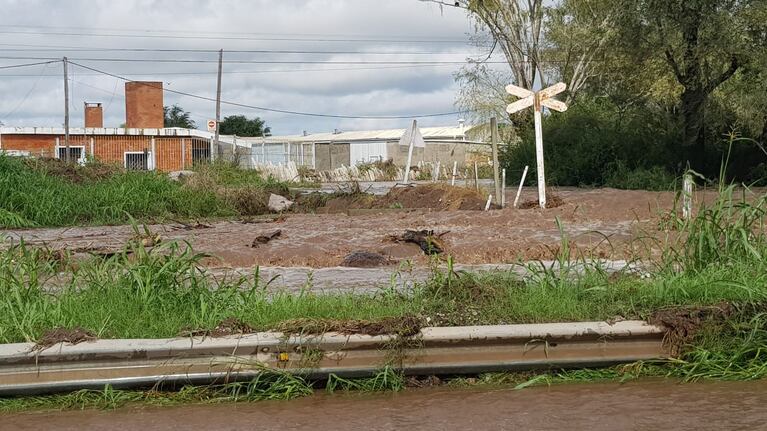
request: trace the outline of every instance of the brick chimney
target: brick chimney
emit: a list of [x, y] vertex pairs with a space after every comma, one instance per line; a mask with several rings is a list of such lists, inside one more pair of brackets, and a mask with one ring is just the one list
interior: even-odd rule
[[126, 111], [126, 128], [164, 128], [163, 97], [163, 83], [151, 81], [135, 81], [133, 82], [126, 82], [125, 87]]
[[84, 128], [103, 128], [103, 112], [101, 103], [94, 103], [84, 102]]

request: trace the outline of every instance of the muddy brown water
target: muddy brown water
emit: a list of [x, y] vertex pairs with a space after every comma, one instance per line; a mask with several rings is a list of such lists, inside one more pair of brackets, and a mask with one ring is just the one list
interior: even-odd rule
[[0, 430], [38, 430], [42, 429], [77, 430], [113, 429], [146, 431], [159, 430], [382, 430], [634, 430], [681, 429], [708, 430], [739, 429], [767, 429], [767, 382], [729, 382], [682, 384], [665, 381], [643, 381], [623, 384], [577, 384], [530, 388], [523, 390], [501, 389], [412, 389], [393, 394], [324, 394], [296, 400], [214, 405], [197, 405], [169, 408], [129, 407], [113, 411], [32, 412], [0, 416]]
[[[361, 250], [379, 253], [394, 260], [408, 260], [422, 266], [428, 264], [429, 259], [416, 244], [391, 242], [387, 237], [401, 234], [407, 229], [427, 229], [446, 234], [441, 237], [455, 262], [465, 264], [508, 263], [523, 260], [552, 259], [557, 252], [562, 238], [556, 220], [560, 220], [572, 242], [585, 251], [596, 251], [595, 255], [606, 258], [621, 259], [633, 257], [639, 245], [632, 240], [640, 236], [663, 236], [657, 230], [661, 214], [673, 207], [674, 193], [601, 189], [562, 188], [555, 191], [566, 204], [552, 209], [508, 209], [488, 211], [433, 211], [426, 209], [349, 215], [345, 214], [290, 214], [281, 221], [255, 224], [230, 221], [211, 223], [209, 228], [185, 230], [175, 223], [148, 226], [164, 240], [188, 240], [197, 251], [215, 255], [204, 263], [212, 267], [296, 266], [319, 268], [339, 266], [349, 253]], [[120, 250], [135, 234], [130, 226], [95, 226], [46, 229], [8, 230], [0, 234], [15, 241], [22, 237], [29, 244], [71, 249], [100, 247], [107, 250]], [[252, 247], [253, 239], [276, 230], [282, 231], [280, 237], [256, 248]], [[536, 199], [535, 188], [525, 188], [521, 200]], [[713, 199], [713, 193], [699, 193], [696, 200]], [[515, 193], [508, 190], [507, 201], [512, 203]]]

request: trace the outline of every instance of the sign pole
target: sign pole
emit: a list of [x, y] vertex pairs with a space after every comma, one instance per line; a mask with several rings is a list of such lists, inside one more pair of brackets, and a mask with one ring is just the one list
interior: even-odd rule
[[494, 179], [496, 198], [496, 203], [501, 202], [501, 186], [499, 176], [498, 144], [499, 138], [498, 128], [495, 116], [490, 119], [491, 134], [493, 167]]
[[534, 111], [535, 133], [536, 161], [538, 184], [539, 207], [545, 209], [546, 205], [546, 187], [544, 167], [544, 158], [542, 132], [542, 120], [540, 99], [537, 93], [535, 97]]
[[412, 126], [411, 127], [411, 131], [409, 145], [408, 154], [406, 166], [403, 177], [403, 184], [409, 184], [409, 173], [411, 166], [413, 150], [414, 145], [415, 131], [417, 127], [417, 120], [413, 120]]
[[508, 105], [506, 111], [511, 114], [532, 106], [534, 111], [536, 162], [538, 181], [539, 207], [546, 208], [546, 187], [544, 167], [544, 156], [542, 132], [542, 107], [545, 106], [555, 111], [563, 112], [567, 109], [567, 105], [551, 97], [566, 90], [566, 84], [561, 82], [536, 92], [512, 85], [507, 85], [505, 89], [508, 93], [520, 98], [520, 99]]

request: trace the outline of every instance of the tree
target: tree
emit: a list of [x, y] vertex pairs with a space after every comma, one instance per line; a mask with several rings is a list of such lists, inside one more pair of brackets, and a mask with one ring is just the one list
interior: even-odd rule
[[[599, 62], [598, 56], [604, 51], [606, 43], [614, 35], [611, 26], [620, 10], [618, 0], [561, 0], [547, 7], [542, 0], [460, 0], [453, 2], [438, 0], [420, 0], [446, 6], [464, 8], [476, 21], [476, 31], [472, 41], [477, 45], [486, 48], [487, 54], [484, 59], [474, 59], [455, 76], [461, 87], [458, 104], [485, 120], [490, 116], [505, 115], [505, 105], [512, 100], [502, 89], [506, 84], [511, 83], [530, 89], [547, 86], [554, 81], [563, 80], [569, 85], [565, 101], [569, 103], [594, 75], [594, 65]], [[509, 67], [509, 75], [486, 67], [486, 62], [497, 48], [501, 50]], [[525, 122], [525, 113], [516, 119]]]
[[270, 136], [271, 132], [270, 128], [265, 126], [265, 121], [257, 117], [250, 119], [243, 115], [226, 116], [220, 123], [220, 133], [226, 135], [235, 135], [245, 137], [251, 137]]
[[[705, 149], [705, 135], [704, 130], [706, 105], [714, 91], [731, 78], [750, 62], [752, 54], [763, 52], [765, 24], [754, 17], [757, 8], [764, 8], [764, 0], [622, 0], [627, 12], [619, 28], [621, 39], [631, 45], [622, 47], [646, 53], [648, 61], [658, 57], [663, 59], [679, 87], [678, 99], [683, 125], [683, 147], [689, 159], [699, 164]], [[641, 61], [637, 66], [642, 67]]]
[[190, 118], [191, 114], [175, 103], [172, 107], [165, 106], [163, 107], [164, 115], [164, 127], [175, 127], [191, 129], [197, 128], [195, 122]]

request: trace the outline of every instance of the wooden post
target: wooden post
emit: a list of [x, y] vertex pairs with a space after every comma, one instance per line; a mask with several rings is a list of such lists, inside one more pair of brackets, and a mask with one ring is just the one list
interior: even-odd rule
[[493, 196], [491, 192], [488, 196], [488, 198], [485, 207], [484, 211], [488, 211], [490, 207]]
[[491, 134], [492, 152], [495, 190], [496, 196], [496, 202], [501, 202], [501, 188], [499, 176], [498, 146], [499, 137], [498, 136], [498, 128], [496, 118], [492, 117], [490, 120]]
[[91, 159], [95, 159], [95, 139], [96, 138], [92, 137], [90, 139], [90, 151]]
[[440, 174], [441, 162], [437, 160], [436, 165], [432, 175], [433, 179], [433, 182], [437, 182], [439, 179]]
[[478, 166], [476, 160], [474, 163], [474, 171], [475, 187], [477, 191], [479, 190], [478, 177]]
[[539, 204], [540, 208], [546, 208], [546, 187], [544, 167], [544, 156], [542, 134], [542, 121], [540, 96], [536, 94], [534, 101], [535, 142], [536, 146], [536, 162], [538, 182], [538, 190]]
[[146, 147], [145, 147], [143, 151], [144, 158], [143, 159], [143, 170], [148, 171], [149, 169], [149, 162], [148, 151]]
[[683, 180], [683, 192], [682, 215], [685, 222], [691, 218], [692, 208], [692, 202], [693, 180], [692, 176], [688, 173], [685, 173]]
[[455, 186], [455, 181], [457, 173], [457, 161], [454, 161], [452, 172], [451, 186]]
[[502, 171], [501, 194], [501, 208], [505, 208], [506, 204], [506, 170], [505, 167]]
[[68, 62], [67, 57], [63, 57], [64, 86], [65, 110], [64, 126], [65, 130], [65, 160], [68, 164], [70, 161], [70, 150], [69, 127], [69, 97], [68, 74]]
[[60, 159], [60, 147], [61, 149], [60, 142], [60, 138], [57, 136], [55, 139], [55, 145], [54, 158], [56, 159]]
[[523, 185], [526, 178], [528, 171], [529, 166], [525, 166], [519, 185], [517, 193], [514, 201], [513, 208], [517, 208], [518, 203]]

